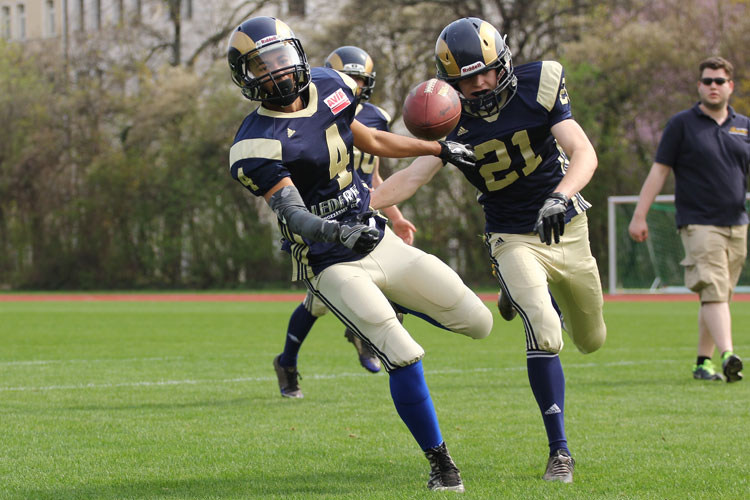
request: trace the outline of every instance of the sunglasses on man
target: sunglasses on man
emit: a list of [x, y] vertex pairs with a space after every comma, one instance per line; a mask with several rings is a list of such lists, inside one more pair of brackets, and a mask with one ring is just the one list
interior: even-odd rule
[[709, 86], [713, 83], [716, 83], [718, 85], [722, 85], [728, 81], [729, 81], [729, 79], [721, 77], [713, 78], [704, 77], [706, 78], [701, 78], [700, 81], [703, 85]]

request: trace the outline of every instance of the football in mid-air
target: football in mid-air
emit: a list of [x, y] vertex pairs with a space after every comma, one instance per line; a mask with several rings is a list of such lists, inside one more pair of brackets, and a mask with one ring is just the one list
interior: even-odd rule
[[455, 128], [460, 118], [462, 106], [457, 92], [451, 85], [441, 80], [432, 78], [417, 85], [408, 93], [403, 106], [403, 119], [408, 130], [416, 137], [426, 140], [436, 140], [444, 137]]

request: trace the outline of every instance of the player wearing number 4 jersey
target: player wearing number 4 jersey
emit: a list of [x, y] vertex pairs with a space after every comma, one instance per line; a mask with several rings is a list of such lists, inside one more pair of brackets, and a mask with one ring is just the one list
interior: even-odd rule
[[425, 352], [398, 320], [389, 299], [413, 311], [426, 315], [450, 330], [477, 339], [486, 337], [492, 328], [492, 314], [451, 268], [436, 258], [404, 243], [385, 224], [385, 219], [369, 210], [370, 192], [351, 165], [352, 147], [376, 156], [395, 157], [435, 155], [454, 164], [473, 165], [473, 152], [459, 143], [423, 141], [369, 128], [354, 119], [357, 84], [349, 76], [327, 68], [309, 68], [301, 43], [286, 24], [271, 17], [256, 17], [243, 22], [229, 38], [228, 57], [232, 77], [246, 98], [261, 101], [261, 106], [244, 119], [230, 151], [230, 174], [255, 195], [263, 197], [277, 215], [282, 234], [290, 243], [294, 279], [303, 281], [313, 295], [324, 303], [355, 335], [375, 351], [389, 375], [391, 394], [396, 410], [426, 455], [431, 467], [429, 489], [463, 491], [462, 479], [444, 443], [420, 362]]
[[[543, 479], [553, 481], [572, 482], [574, 466], [564, 428], [564, 375], [558, 354], [563, 346], [560, 318], [553, 304], [551, 292], [564, 315], [567, 332], [578, 349], [584, 353], [596, 352], [605, 342], [606, 329], [602, 314], [603, 298], [597, 267], [589, 247], [586, 211], [589, 205], [578, 192], [589, 182], [597, 165], [594, 149], [580, 126], [573, 120], [562, 65], [553, 61], [534, 62], [513, 68], [509, 50], [502, 37], [492, 25], [478, 18], [464, 18], [451, 23], [442, 32], [436, 44], [437, 76], [455, 86], [463, 102], [462, 118], [448, 137], [474, 146], [477, 166], [458, 167], [464, 175], [481, 193], [478, 199], [486, 218], [486, 243], [505, 301], [519, 313], [525, 329], [528, 377], [546, 428], [550, 452]], [[404, 200], [435, 175], [443, 164], [438, 160], [423, 156], [387, 179], [373, 194], [372, 205], [381, 208]]]
[[[308, 290], [304, 299], [291, 315], [288, 325], [283, 351], [273, 362], [279, 383], [280, 392], [283, 397], [302, 398], [303, 394], [298, 381], [301, 378], [297, 369], [299, 352], [317, 319], [328, 312], [327, 307]], [[363, 49], [353, 46], [343, 46], [334, 50], [326, 59], [325, 66], [339, 71], [351, 77], [358, 85], [355, 94], [356, 109], [355, 114], [356, 120], [366, 126], [378, 130], [389, 131], [390, 116], [382, 109], [368, 102], [375, 85], [375, 74], [373, 59]], [[382, 181], [379, 172], [379, 158], [354, 148], [352, 157], [353, 166], [362, 181], [369, 187], [377, 187]], [[382, 367], [374, 351], [347, 326], [344, 333], [345, 338], [354, 345], [360, 363], [368, 372], [377, 373]], [[408, 244], [412, 244], [415, 227], [411, 222], [405, 219], [397, 207], [393, 206], [383, 210], [384, 214], [389, 218], [395, 234]], [[400, 321], [404, 315], [398, 312], [397, 316]]]

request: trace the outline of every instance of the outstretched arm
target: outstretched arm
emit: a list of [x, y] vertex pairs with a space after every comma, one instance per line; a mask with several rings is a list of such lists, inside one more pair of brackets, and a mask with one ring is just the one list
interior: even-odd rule
[[646, 217], [651, 205], [661, 190], [671, 169], [669, 166], [656, 162], [652, 166], [639, 194], [639, 200], [634, 211], [629, 227], [629, 233], [632, 239], [638, 242], [644, 242], [648, 237], [648, 226], [646, 221]]
[[433, 156], [423, 156], [416, 159], [406, 168], [399, 171], [388, 177], [373, 193], [371, 199], [371, 206], [377, 209], [394, 205], [411, 197], [419, 187], [430, 181], [437, 171], [441, 169], [443, 165], [441, 160]]
[[427, 155], [439, 156], [442, 150], [441, 145], [436, 141], [426, 141], [396, 134], [367, 127], [355, 119], [351, 125], [354, 141], [354, 146], [363, 151], [379, 157], [400, 158]]

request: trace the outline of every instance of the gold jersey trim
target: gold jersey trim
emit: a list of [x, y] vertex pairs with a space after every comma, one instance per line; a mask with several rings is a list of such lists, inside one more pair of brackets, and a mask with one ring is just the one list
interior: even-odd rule
[[243, 139], [236, 143], [231, 147], [230, 152], [229, 164], [230, 168], [238, 161], [251, 158], [261, 158], [280, 161], [282, 160], [282, 146], [280, 141], [273, 139], [259, 138]]
[[550, 112], [553, 109], [558, 93], [562, 76], [562, 66], [559, 62], [553, 61], [543, 61], [542, 66], [538, 91], [537, 96], [537, 102]]

